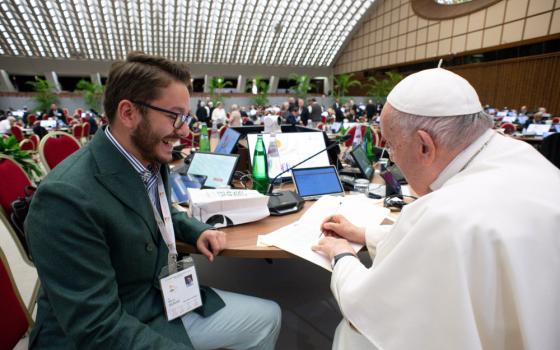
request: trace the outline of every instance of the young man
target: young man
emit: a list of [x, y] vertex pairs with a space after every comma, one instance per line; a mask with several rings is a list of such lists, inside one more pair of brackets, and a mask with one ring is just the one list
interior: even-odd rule
[[[381, 116], [381, 128], [392, 158], [420, 198], [405, 207], [393, 228], [385, 226], [358, 228], [339, 215], [326, 218], [321, 228], [332, 236], [323, 239], [314, 249], [334, 258], [331, 288], [345, 318], [338, 327], [334, 342], [334, 349], [555, 349], [559, 348], [560, 263], [558, 252], [560, 237], [560, 171], [529, 145], [499, 134], [492, 129], [492, 119], [484, 113], [475, 90], [466, 80], [451, 72], [438, 68], [414, 73], [401, 81], [389, 95]], [[373, 265], [367, 269], [357, 258], [348, 241], [365, 243], [373, 258]]]
[[35, 194], [26, 223], [26, 230], [32, 253], [42, 284], [42, 291], [39, 298], [37, 320], [30, 339], [30, 348], [121, 349], [209, 349], [216, 348], [251, 349], [274, 349], [280, 325], [280, 309], [274, 302], [208, 288], [201, 288], [202, 306], [170, 322], [166, 319], [160, 284], [160, 275], [164, 266], [175, 266], [175, 238], [193, 245], [211, 261], [226, 244], [225, 234], [174, 210], [169, 200], [167, 163], [172, 160], [172, 145], [188, 131], [189, 94], [190, 76], [186, 66], [139, 53], [130, 53], [126, 61], [113, 64], [107, 83], [104, 106], [110, 124], [98, 131], [90, 143], [58, 165], [43, 181]]

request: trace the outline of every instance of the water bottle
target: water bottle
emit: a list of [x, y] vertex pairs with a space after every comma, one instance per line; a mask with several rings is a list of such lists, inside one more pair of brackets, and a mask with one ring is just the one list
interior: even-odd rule
[[267, 194], [268, 190], [269, 181], [268, 174], [268, 168], [266, 150], [265, 150], [263, 138], [261, 134], [257, 135], [257, 140], [252, 160], [253, 165], [252, 174], [253, 189], [263, 194]]
[[281, 171], [281, 165], [280, 160], [279, 153], [276, 141], [276, 135], [274, 132], [270, 134], [270, 139], [269, 146], [267, 151], [268, 169], [268, 173], [271, 179], [278, 175]]
[[210, 151], [210, 147], [208, 135], [208, 129], [206, 123], [202, 123], [202, 127], [201, 128], [199, 145], [200, 151], [204, 152], [208, 152]]
[[364, 150], [371, 165], [372, 162], [373, 164], [374, 158], [375, 158], [373, 148], [374, 150], [373, 141], [373, 137], [372, 133], [371, 128], [368, 124], [366, 127], [364, 146], [365, 148]]

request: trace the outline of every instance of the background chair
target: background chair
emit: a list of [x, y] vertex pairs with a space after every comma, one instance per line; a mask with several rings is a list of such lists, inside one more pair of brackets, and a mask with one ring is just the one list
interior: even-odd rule
[[11, 128], [11, 132], [18, 142], [21, 142], [25, 138], [21, 127], [17, 125], [13, 125]]
[[34, 142], [29, 139], [24, 139], [19, 143], [20, 149], [26, 151], [30, 152], [34, 152], [36, 150]]
[[49, 171], [71, 154], [78, 150], [81, 146], [79, 141], [75, 137], [63, 132], [50, 132], [42, 139], [39, 148], [39, 152], [41, 160], [47, 171]]
[[29, 115], [27, 119], [27, 124], [28, 122], [29, 127], [33, 126], [33, 125], [37, 119], [38, 118], [34, 115], [32, 114], [30, 115]]
[[78, 140], [81, 140], [83, 132], [83, 128], [82, 124], [76, 124], [72, 125], [72, 136]]
[[30, 314], [24, 304], [17, 288], [5, 255], [0, 247], [0, 308], [2, 311], [0, 318], [0, 349], [13, 349], [20, 340], [22, 339], [33, 324]]
[[503, 123], [500, 127], [503, 129], [505, 134], [509, 135], [513, 134], [516, 130], [516, 126], [514, 124], [510, 123]]
[[90, 134], [90, 125], [88, 121], [86, 121], [86, 122], [82, 124], [82, 131], [81, 140], [84, 145], [88, 140], [89, 142]]
[[29, 140], [34, 143], [34, 150], [37, 151], [40, 143], [40, 140], [39, 136], [35, 134], [31, 134], [29, 137]]
[[5, 224], [17, 247], [25, 261], [29, 266], [34, 266], [31, 260], [25, 237], [15, 230], [12, 225], [10, 219], [12, 212], [11, 203], [20, 197], [25, 197], [25, 187], [34, 185], [31, 180], [20, 165], [11, 158], [0, 154], [0, 178], [2, 178], [2, 183], [7, 185], [0, 186], [0, 217]]

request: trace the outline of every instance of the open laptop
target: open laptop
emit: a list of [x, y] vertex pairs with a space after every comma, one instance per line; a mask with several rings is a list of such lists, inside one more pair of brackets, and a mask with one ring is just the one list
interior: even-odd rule
[[187, 171], [187, 175], [202, 175], [207, 177], [206, 181], [204, 184], [204, 188], [225, 188], [230, 186], [236, 166], [238, 162], [239, 156], [238, 154], [222, 154], [206, 152], [196, 152], [193, 157]]
[[551, 126], [552, 125], [546, 124], [530, 124], [527, 129], [525, 134], [528, 135], [532, 135], [543, 136], [543, 134], [549, 131]]
[[240, 133], [236, 131], [231, 128], [227, 128], [226, 130], [220, 139], [219, 143], [217, 144], [215, 150], [214, 148], [214, 153], [228, 154], [232, 153], [241, 135]]
[[374, 170], [371, 162], [368, 160], [367, 155], [361, 146], [357, 146], [350, 153], [355, 163], [360, 171], [362, 177], [366, 179], [371, 180], [374, 174]]
[[331, 195], [344, 196], [344, 189], [338, 176], [337, 169], [333, 166], [322, 166], [324, 167], [302, 168], [297, 168], [292, 170], [292, 177], [297, 193], [305, 200], [310, 200], [317, 199], [325, 195]]

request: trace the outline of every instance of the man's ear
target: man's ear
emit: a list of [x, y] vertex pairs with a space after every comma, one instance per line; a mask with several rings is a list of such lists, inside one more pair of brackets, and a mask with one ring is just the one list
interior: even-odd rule
[[120, 101], [117, 107], [116, 115], [116, 119], [124, 126], [131, 129], [135, 128], [139, 121], [141, 117], [139, 110], [136, 107], [131, 101], [125, 99]]
[[436, 157], [436, 151], [437, 151], [435, 143], [431, 135], [423, 130], [419, 130], [415, 133], [418, 140], [420, 149], [419, 156], [421, 162], [425, 165], [430, 165], [435, 161]]

